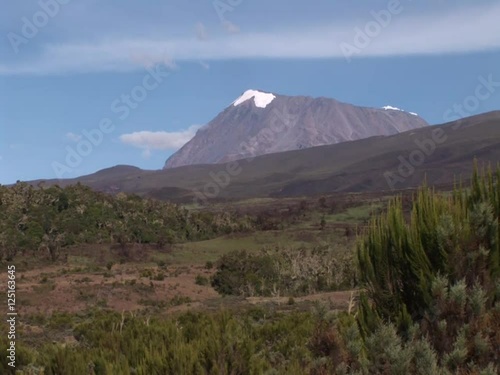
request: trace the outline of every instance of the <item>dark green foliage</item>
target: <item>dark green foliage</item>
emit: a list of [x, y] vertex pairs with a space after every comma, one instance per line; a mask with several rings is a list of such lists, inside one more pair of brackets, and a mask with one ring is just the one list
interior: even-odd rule
[[[366, 237], [359, 243], [358, 256], [361, 277], [367, 288], [367, 292], [372, 302], [372, 307], [381, 318], [395, 322], [402, 328], [407, 328], [412, 319], [421, 319], [432, 303], [432, 284], [438, 275], [445, 275], [449, 283], [455, 283], [464, 278], [468, 289], [477, 281], [491, 296], [499, 273], [499, 208], [498, 203], [499, 185], [493, 183], [493, 177], [491, 172], [482, 176], [475, 172], [470, 190], [458, 189], [450, 196], [438, 195], [425, 186], [418, 193], [414, 202], [410, 223], [406, 223], [400, 198], [396, 200], [390, 205], [386, 215], [374, 220]], [[491, 299], [487, 302], [491, 305], [495, 302]], [[500, 175], [500, 167], [496, 175]]]
[[192, 212], [173, 204], [130, 196], [120, 193], [115, 197], [93, 191], [82, 185], [70, 186], [63, 189], [56, 186], [44, 189], [36, 188], [24, 183], [19, 183], [11, 187], [0, 186], [0, 257], [11, 260], [18, 252], [41, 255], [57, 260], [65, 248], [74, 244], [91, 243], [118, 243], [122, 253], [127, 257], [128, 243], [156, 243], [160, 247], [176, 242], [203, 240], [251, 226], [247, 218], [235, 218], [228, 213]]
[[201, 275], [197, 275], [195, 281], [196, 285], [204, 286], [210, 284], [210, 282], [208, 278]]
[[274, 259], [268, 255], [253, 255], [243, 250], [241, 251], [234, 251], [223, 256], [217, 263], [217, 271], [212, 280], [212, 286], [220, 293], [226, 295], [269, 295], [268, 286], [278, 281], [278, 274], [274, 264]]
[[[356, 367], [372, 373], [450, 373], [457, 374], [496, 373], [499, 362], [500, 337], [497, 332], [500, 325], [499, 276], [499, 229], [500, 166], [494, 177], [491, 171], [478, 173], [477, 165], [470, 189], [458, 188], [450, 195], [437, 194], [425, 186], [415, 196], [410, 223], [405, 222], [401, 200], [397, 198], [389, 208], [387, 214], [373, 221], [368, 233], [358, 246], [358, 257], [361, 276], [367, 291], [361, 295], [357, 321], [366, 355], [364, 359], [355, 361]], [[340, 342], [339, 347], [348, 343]]]
[[326, 221], [324, 215], [323, 215], [320, 222], [320, 229], [323, 230], [325, 229], [326, 225]]

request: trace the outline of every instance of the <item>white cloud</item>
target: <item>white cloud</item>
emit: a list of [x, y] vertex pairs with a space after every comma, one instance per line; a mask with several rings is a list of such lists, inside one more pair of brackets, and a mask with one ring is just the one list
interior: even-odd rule
[[[205, 40], [205, 29], [202, 24], [198, 25], [199, 38], [187, 37], [178, 37], [171, 39], [126, 39], [107, 39], [100, 42], [73, 44], [55, 44], [43, 46], [41, 54], [32, 61], [0, 64], [0, 74], [61, 74], [85, 72], [122, 71], [134, 70], [159, 63], [172, 64], [173, 58], [177, 61], [207, 61], [233, 59], [274, 58], [344, 58], [344, 54], [339, 46], [343, 43], [353, 43], [357, 27], [363, 28], [367, 24], [357, 21], [347, 21], [343, 24], [326, 25], [322, 27], [283, 30], [270, 32], [239, 33], [232, 35], [225, 34]], [[427, 55], [477, 52], [500, 49], [500, 2], [470, 6], [465, 8], [457, 7], [448, 13], [435, 13], [414, 15], [406, 8], [400, 15], [393, 15], [393, 21], [355, 57]], [[368, 13], [365, 17], [365, 23], [372, 19]], [[231, 25], [230, 29], [237, 31]]]
[[199, 125], [192, 125], [187, 129], [175, 132], [157, 131], [159, 132], [147, 131], [141, 131], [128, 134], [124, 134], [119, 137], [120, 141], [124, 143], [144, 150], [142, 156], [149, 159], [152, 150], [176, 150], [180, 148], [195, 136], [196, 132], [200, 127]]
[[70, 141], [75, 142], [79, 142], [82, 138], [82, 136], [81, 135], [70, 132], [66, 133], [66, 138]]

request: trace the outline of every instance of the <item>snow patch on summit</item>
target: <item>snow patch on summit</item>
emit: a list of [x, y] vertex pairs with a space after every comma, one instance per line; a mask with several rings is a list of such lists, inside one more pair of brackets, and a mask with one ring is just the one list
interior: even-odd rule
[[254, 90], [247, 90], [236, 100], [232, 103], [235, 107], [248, 100], [253, 98], [255, 103], [256, 107], [265, 108], [277, 97], [271, 93], [265, 93]]
[[[406, 112], [403, 110], [399, 108], [391, 106], [385, 106], [381, 108], [385, 110], [390, 110]], [[414, 116], [418, 116], [418, 114], [413, 112], [408, 112], [406, 113], [408, 113]]]
[[385, 106], [381, 108], [385, 110], [390, 110], [403, 111], [403, 110], [396, 107], [389, 106]]

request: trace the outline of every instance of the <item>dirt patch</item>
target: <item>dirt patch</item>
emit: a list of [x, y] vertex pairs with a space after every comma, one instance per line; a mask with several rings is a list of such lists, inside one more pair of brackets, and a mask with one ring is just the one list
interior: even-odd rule
[[[16, 279], [16, 308], [20, 314], [32, 314], [39, 313], [50, 314], [57, 311], [73, 313], [93, 307], [109, 308], [118, 311], [129, 311], [152, 307], [180, 310], [182, 305], [193, 304], [199, 305], [208, 299], [218, 298], [218, 294], [209, 286], [196, 285], [196, 275], [210, 276], [210, 272], [200, 266], [184, 267], [171, 266], [162, 268], [148, 264], [134, 263], [112, 265], [110, 270], [104, 268], [97, 271], [80, 267], [69, 267], [65, 265], [49, 266], [18, 273]], [[5, 285], [7, 279], [5, 274], [0, 277], [0, 282]]]

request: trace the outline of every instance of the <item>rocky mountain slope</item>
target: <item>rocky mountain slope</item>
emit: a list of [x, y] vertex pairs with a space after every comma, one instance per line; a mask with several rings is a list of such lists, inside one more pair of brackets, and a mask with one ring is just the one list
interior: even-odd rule
[[215, 118], [197, 132], [196, 136], [169, 158], [165, 165], [165, 169], [188, 165], [219, 163], [273, 153], [333, 144], [367, 138], [372, 136], [391, 135], [410, 130], [427, 126], [426, 121], [414, 113], [404, 111], [391, 106], [380, 108], [366, 108], [340, 102], [334, 99], [297, 96], [285, 96], [253, 90], [248, 90]]

